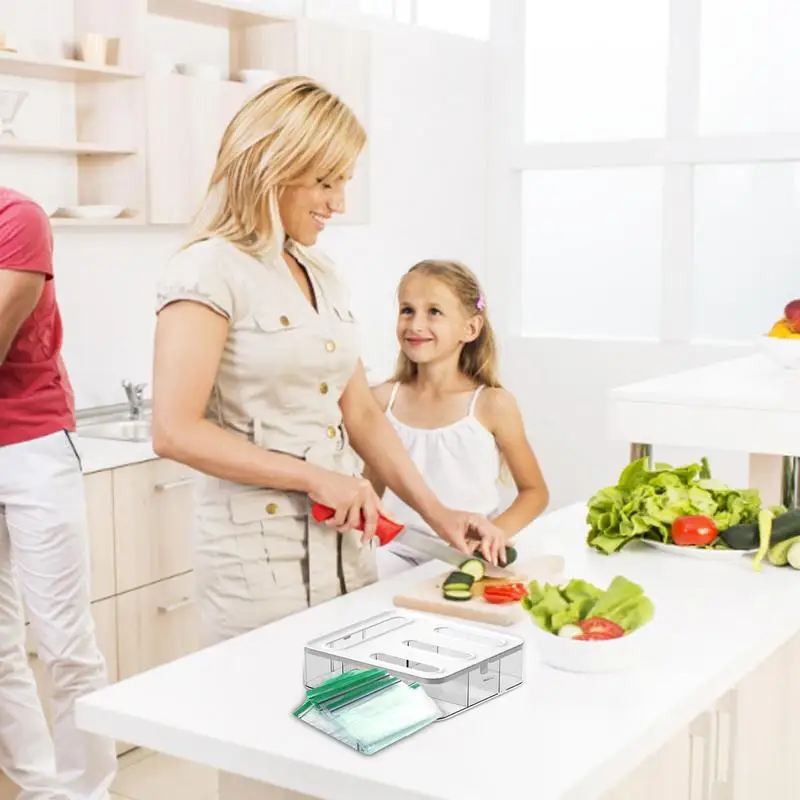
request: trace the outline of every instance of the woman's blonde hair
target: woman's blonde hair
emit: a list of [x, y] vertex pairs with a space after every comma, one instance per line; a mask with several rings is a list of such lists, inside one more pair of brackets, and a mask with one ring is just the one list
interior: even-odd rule
[[189, 244], [213, 237], [222, 237], [245, 252], [258, 256], [282, 241], [282, 228], [278, 207], [278, 199], [283, 188], [313, 176], [316, 180], [335, 180], [344, 176], [352, 169], [366, 142], [366, 133], [353, 112], [341, 99], [310, 78], [296, 76], [279, 79], [267, 85], [245, 103], [228, 125], [223, 135], [206, 195], [193, 222]]
[[[479, 385], [494, 388], [500, 388], [496, 339], [488, 317], [485, 297], [473, 272], [459, 262], [443, 260], [424, 260], [411, 267], [401, 280], [398, 291], [402, 290], [403, 285], [410, 275], [419, 274], [439, 280], [448, 287], [459, 300], [468, 315], [479, 315], [482, 319], [481, 330], [476, 339], [463, 345], [459, 358], [459, 371]], [[408, 383], [417, 376], [417, 365], [400, 351], [393, 380], [402, 383]]]

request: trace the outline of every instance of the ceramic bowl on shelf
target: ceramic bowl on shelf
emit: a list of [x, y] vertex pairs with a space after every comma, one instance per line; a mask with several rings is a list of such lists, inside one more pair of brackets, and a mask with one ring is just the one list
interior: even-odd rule
[[760, 338], [760, 344], [762, 352], [773, 361], [786, 369], [793, 370], [800, 370], [800, 338], [778, 338], [765, 335]]
[[260, 69], [241, 69], [238, 74], [239, 80], [244, 83], [249, 87], [255, 88], [259, 88], [280, 78], [280, 74], [272, 70]]
[[77, 205], [62, 207], [59, 211], [59, 216], [76, 219], [114, 219], [119, 217], [125, 210], [125, 206], [107, 205]]
[[178, 63], [176, 66], [178, 73], [188, 77], [194, 77], [209, 80], [222, 80], [222, 71], [218, 66], [211, 64]]

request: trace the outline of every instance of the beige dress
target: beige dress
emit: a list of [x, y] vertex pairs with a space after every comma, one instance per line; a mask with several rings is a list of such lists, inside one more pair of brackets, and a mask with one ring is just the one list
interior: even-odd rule
[[[358, 333], [345, 288], [332, 264], [318, 253], [290, 244], [290, 251], [306, 269], [316, 297], [317, 312], [302, 293], [280, 253], [262, 261], [245, 254], [223, 239], [212, 239], [189, 246], [171, 259], [158, 285], [158, 310], [174, 300], [194, 300], [215, 309], [229, 319], [229, 331], [207, 410], [207, 419], [265, 449], [286, 453], [324, 467], [353, 475], [359, 474], [359, 463], [348, 442], [338, 402], [360, 358]], [[375, 547], [361, 545], [358, 531], [343, 536], [309, 518], [309, 499], [305, 494], [243, 485], [202, 475], [196, 487], [195, 563], [205, 642], [213, 644], [376, 581]]]

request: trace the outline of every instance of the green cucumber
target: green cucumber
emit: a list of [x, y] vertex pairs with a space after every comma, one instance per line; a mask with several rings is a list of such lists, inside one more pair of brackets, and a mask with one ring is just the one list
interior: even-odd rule
[[455, 600], [463, 603], [466, 600], [472, 600], [472, 589], [460, 589], [452, 588], [449, 586], [442, 587], [442, 594], [445, 600]]
[[506, 556], [505, 560], [500, 562], [498, 566], [506, 567], [515, 562], [517, 558], [517, 552], [515, 548], [510, 545], [506, 545], [505, 552], [506, 550]]
[[788, 552], [792, 545], [800, 540], [800, 533], [777, 544], [773, 544], [770, 548], [767, 556], [770, 563], [775, 566], [782, 567], [788, 565]]
[[485, 566], [483, 562], [476, 558], [472, 558], [463, 562], [459, 567], [459, 571], [471, 575], [475, 581], [481, 581], [485, 576]]
[[471, 587], [475, 580], [475, 578], [471, 573], [458, 570], [449, 574], [445, 580], [443, 586], [446, 587], [455, 585], [462, 586]]
[[[760, 544], [759, 523], [751, 523], [734, 525], [721, 532], [719, 536], [730, 548], [737, 550], [748, 550], [758, 548]], [[800, 534], [800, 509], [793, 509], [776, 517], [773, 522], [770, 540], [772, 548], [781, 543]]]

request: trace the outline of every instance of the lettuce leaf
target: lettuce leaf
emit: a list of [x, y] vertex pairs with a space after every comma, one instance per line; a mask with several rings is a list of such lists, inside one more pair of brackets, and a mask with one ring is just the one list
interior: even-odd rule
[[650, 470], [647, 457], [627, 464], [616, 485], [601, 489], [591, 497], [587, 505], [588, 545], [605, 555], [617, 552], [632, 541], [645, 537], [668, 543], [673, 522], [681, 516], [700, 515], [711, 517], [720, 531], [737, 524], [756, 522], [762, 505], [759, 493], [756, 489], [733, 489], [712, 478], [707, 458], [698, 463], [675, 467], [660, 463]]

